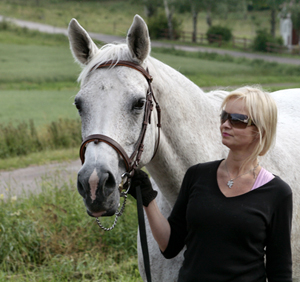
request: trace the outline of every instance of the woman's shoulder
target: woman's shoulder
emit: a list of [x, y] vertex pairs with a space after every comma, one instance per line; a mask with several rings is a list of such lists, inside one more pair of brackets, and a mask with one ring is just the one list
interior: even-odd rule
[[270, 183], [274, 189], [275, 188], [276, 192], [278, 193], [280, 197], [288, 196], [292, 194], [292, 190], [288, 183], [287, 183], [278, 176], [276, 174], [274, 178]]

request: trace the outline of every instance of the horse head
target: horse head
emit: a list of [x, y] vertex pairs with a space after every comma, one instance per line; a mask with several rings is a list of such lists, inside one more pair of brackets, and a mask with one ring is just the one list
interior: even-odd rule
[[[145, 70], [150, 50], [150, 40], [147, 25], [140, 16], [136, 15], [128, 32], [126, 44], [108, 44], [99, 49], [84, 28], [74, 19], [70, 21], [68, 32], [71, 51], [77, 62], [82, 65], [83, 69], [78, 79], [81, 83], [80, 90], [76, 96], [74, 103], [80, 115], [82, 124], [82, 139], [85, 140], [81, 148], [81, 157], [83, 165], [78, 174], [77, 188], [84, 201], [88, 214], [96, 217], [104, 215], [108, 216], [113, 215], [117, 211], [120, 199], [119, 185], [122, 180], [122, 175], [132, 169], [134, 165], [142, 166], [150, 161], [154, 153], [156, 145], [156, 124], [154, 120], [149, 125], [145, 124], [145, 107], [149, 100], [149, 92], [151, 78]], [[144, 146], [137, 152], [141, 137], [143, 140]], [[143, 152], [140, 162], [136, 162], [136, 157]], [[148, 127], [144, 137], [140, 134]], [[119, 62], [126, 62], [124, 66]], [[152, 116], [148, 119], [156, 119]]]

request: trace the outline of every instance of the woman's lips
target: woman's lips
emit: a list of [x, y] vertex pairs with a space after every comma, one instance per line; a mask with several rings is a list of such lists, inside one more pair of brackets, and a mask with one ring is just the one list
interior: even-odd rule
[[222, 135], [223, 137], [227, 137], [232, 136], [226, 132], [223, 132]]

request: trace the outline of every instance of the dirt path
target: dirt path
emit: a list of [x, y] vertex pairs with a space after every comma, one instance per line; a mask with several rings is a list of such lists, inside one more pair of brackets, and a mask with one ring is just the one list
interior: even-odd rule
[[0, 172], [0, 197], [6, 198], [10, 196], [13, 197], [15, 196], [19, 197], [24, 196], [29, 192], [41, 192], [41, 183], [48, 180], [57, 184], [65, 182], [70, 180], [74, 181], [74, 189], [76, 189], [76, 181], [77, 173], [81, 167], [81, 163], [79, 159], [74, 161], [59, 163], [54, 163], [46, 165], [38, 166], [32, 166], [11, 171], [4, 171]]

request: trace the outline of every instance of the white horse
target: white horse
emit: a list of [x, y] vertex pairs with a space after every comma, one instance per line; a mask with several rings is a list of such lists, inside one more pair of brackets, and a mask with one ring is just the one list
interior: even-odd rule
[[[128, 32], [126, 44], [108, 44], [99, 49], [87, 33], [74, 18], [70, 21], [68, 30], [71, 50], [75, 59], [84, 67], [80, 76], [81, 88], [75, 99], [82, 121], [82, 135], [83, 139], [92, 134], [106, 135], [117, 141], [128, 155], [133, 152], [141, 130], [144, 113], [144, 106], [148, 85], [147, 81], [139, 71], [121, 66], [93, 69], [95, 65], [111, 60], [127, 60], [148, 69], [153, 79], [152, 85], [154, 93], [162, 109], [162, 125], [160, 143], [156, 156], [152, 159], [157, 140], [156, 115], [152, 114], [152, 121], [147, 130], [144, 142], [145, 146], [141, 161], [140, 168], [145, 165], [161, 192], [158, 197], [158, 204], [164, 215], [168, 216], [178, 194], [183, 176], [188, 167], [197, 163], [224, 158], [227, 152], [220, 140], [219, 124], [220, 104], [226, 93], [222, 91], [206, 93], [179, 72], [150, 56], [150, 41], [147, 25], [140, 16], [136, 15]], [[261, 162], [263, 166], [289, 183], [293, 190], [294, 208], [292, 239], [294, 277], [300, 277], [300, 191], [299, 187], [300, 177], [300, 170], [297, 159], [300, 155], [300, 89], [290, 89], [271, 93], [277, 103], [279, 110], [277, 145]], [[112, 215], [117, 210], [120, 197], [118, 185], [121, 181], [121, 176], [126, 170], [123, 160], [117, 152], [105, 142], [91, 142], [86, 146], [85, 161], [78, 174], [78, 191], [82, 195], [88, 212], [100, 216], [106, 211], [106, 215]], [[163, 258], [148, 226], [147, 228], [152, 277], [153, 281], [176, 281], [183, 257], [181, 252], [176, 258], [169, 260]], [[142, 278], [146, 281], [142, 260], [139, 248], [139, 265]]]

